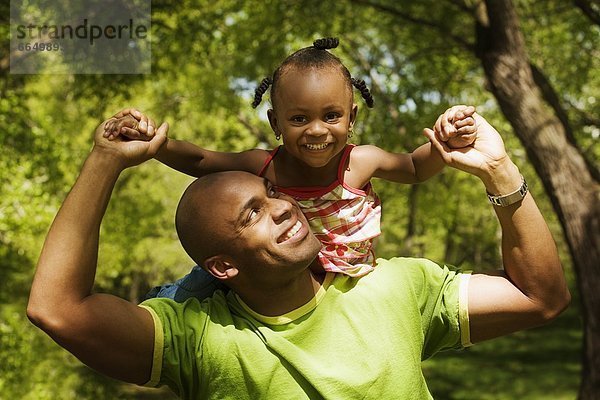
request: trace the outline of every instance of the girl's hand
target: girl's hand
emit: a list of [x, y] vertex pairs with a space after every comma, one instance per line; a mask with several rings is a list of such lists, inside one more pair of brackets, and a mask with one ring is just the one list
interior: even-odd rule
[[120, 135], [132, 140], [150, 141], [156, 132], [156, 125], [154, 121], [136, 109], [130, 108], [123, 110], [116, 114], [106, 122], [103, 136], [109, 140], [114, 140]]
[[477, 133], [475, 121], [473, 117], [476, 109], [472, 106], [458, 105], [450, 108], [439, 117], [434, 126], [434, 131], [440, 140], [445, 142], [451, 148], [463, 148], [471, 145], [475, 140]]

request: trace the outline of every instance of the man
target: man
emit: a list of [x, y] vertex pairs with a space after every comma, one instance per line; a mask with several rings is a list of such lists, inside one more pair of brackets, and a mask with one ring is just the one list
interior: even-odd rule
[[33, 283], [27, 316], [61, 345], [90, 366], [114, 378], [139, 384], [167, 384], [183, 398], [430, 398], [419, 363], [443, 348], [457, 348], [544, 323], [559, 315], [570, 299], [553, 239], [516, 166], [509, 160], [499, 134], [482, 118], [475, 114], [479, 137], [472, 147], [453, 151], [444, 144], [447, 137], [443, 129], [424, 132], [448, 164], [479, 177], [497, 205], [493, 206], [502, 228], [503, 274], [467, 276], [419, 259], [379, 260], [375, 271], [360, 279], [339, 275], [314, 276], [308, 267], [321, 247], [294, 201], [276, 191], [268, 181], [244, 172], [230, 172], [205, 176], [188, 187], [179, 205], [176, 220], [181, 243], [195, 261], [232, 289], [229, 293], [218, 292], [200, 304], [195, 298], [180, 304], [167, 299], [152, 299], [139, 306], [109, 295], [91, 293], [96, 267], [100, 224], [116, 180], [123, 170], [151, 158], [164, 141], [168, 126], [163, 123], [149, 142], [103, 139], [104, 123], [95, 131], [95, 145], [48, 233]]

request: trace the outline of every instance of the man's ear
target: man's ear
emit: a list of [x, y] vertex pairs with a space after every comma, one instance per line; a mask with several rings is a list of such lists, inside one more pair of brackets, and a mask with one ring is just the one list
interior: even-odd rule
[[269, 109], [267, 112], [267, 116], [271, 127], [276, 136], [280, 136], [280, 135], [277, 124], [277, 117], [276, 119], [275, 113], [273, 109]]
[[216, 278], [220, 280], [227, 280], [233, 278], [237, 275], [239, 271], [237, 267], [234, 262], [230, 259], [221, 255], [217, 255], [209, 258], [203, 263], [207, 271]]

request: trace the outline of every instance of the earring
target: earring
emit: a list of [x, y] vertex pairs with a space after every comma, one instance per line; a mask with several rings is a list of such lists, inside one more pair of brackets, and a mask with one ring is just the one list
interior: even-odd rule
[[354, 132], [353, 131], [353, 127], [350, 127], [348, 131], [348, 133], [347, 137], [350, 138], [352, 137]]
[[276, 140], [279, 141], [281, 137], [281, 134], [280, 133], [276, 133], [275, 136]]

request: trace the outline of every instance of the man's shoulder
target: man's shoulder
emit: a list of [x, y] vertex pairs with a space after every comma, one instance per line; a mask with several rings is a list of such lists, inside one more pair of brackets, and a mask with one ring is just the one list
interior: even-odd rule
[[419, 290], [429, 286], [436, 286], [447, 280], [452, 278], [460, 271], [451, 266], [445, 265], [440, 265], [433, 261], [424, 258], [394, 257], [395, 258], [385, 259], [380, 258], [376, 260], [377, 265], [373, 272], [364, 277], [376, 281], [379, 286], [389, 286], [397, 288], [404, 287], [412, 287]]
[[228, 303], [226, 294], [218, 289], [211, 297], [201, 300], [191, 297], [183, 301], [176, 301], [169, 298], [157, 297], [146, 300], [139, 305], [153, 310], [162, 318], [178, 317], [184, 320], [192, 318], [195, 319], [200, 314], [212, 315], [217, 314], [230, 314], [230, 309]]
[[410, 277], [426, 276], [432, 273], [437, 273], [448, 268], [447, 266], [441, 266], [433, 261], [423, 258], [399, 257], [394, 257], [389, 259], [378, 258], [376, 261], [377, 266], [374, 271], [381, 271], [380, 274], [402, 276], [403, 278]]
[[440, 265], [433, 261], [425, 258], [407, 257], [395, 257], [387, 259], [383, 258], [379, 258], [376, 260], [377, 266], [405, 266], [409, 268], [443, 268]]
[[431, 274], [442, 273], [449, 268], [446, 266], [441, 266], [434, 262], [424, 258], [395, 257], [390, 259], [378, 258], [376, 261], [376, 266], [373, 271], [366, 275], [361, 277], [352, 277], [342, 274], [335, 274], [334, 282], [339, 282], [346, 280], [354, 284], [360, 281], [367, 280], [378, 280], [385, 281], [390, 279], [395, 281], [400, 280], [424, 279]]

